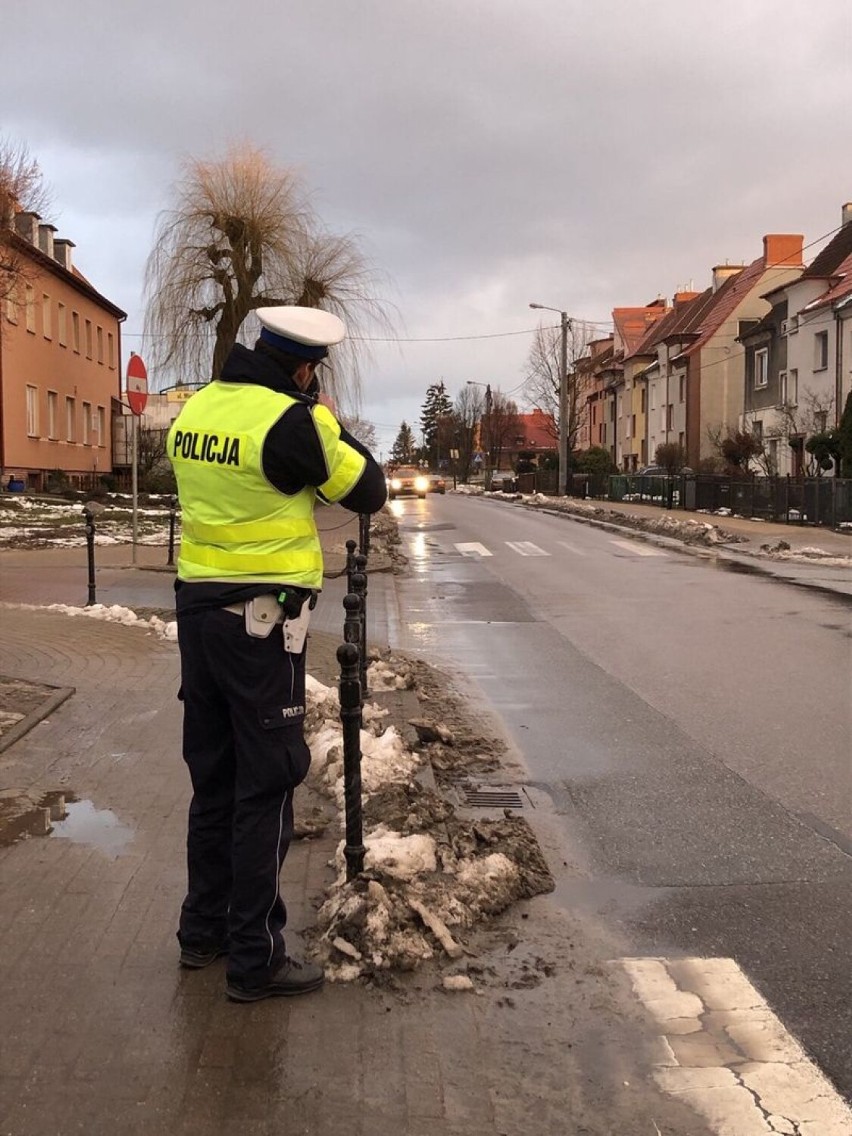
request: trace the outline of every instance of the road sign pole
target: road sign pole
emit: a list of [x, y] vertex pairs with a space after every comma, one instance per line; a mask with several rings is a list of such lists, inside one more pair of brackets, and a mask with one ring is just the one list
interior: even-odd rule
[[138, 513], [138, 417], [135, 413], [131, 415], [132, 427], [131, 434], [132, 444], [131, 467], [132, 487], [132, 563], [135, 567], [137, 559]]

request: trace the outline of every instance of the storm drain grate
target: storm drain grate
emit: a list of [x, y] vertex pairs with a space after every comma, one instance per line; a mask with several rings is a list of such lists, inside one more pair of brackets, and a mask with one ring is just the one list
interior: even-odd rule
[[514, 791], [502, 789], [489, 790], [480, 788], [466, 788], [464, 792], [467, 805], [471, 807], [523, 809], [523, 802], [519, 794]]

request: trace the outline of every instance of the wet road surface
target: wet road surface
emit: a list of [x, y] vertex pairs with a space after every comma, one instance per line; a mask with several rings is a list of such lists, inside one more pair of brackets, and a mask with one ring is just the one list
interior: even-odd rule
[[596, 911], [629, 935], [638, 955], [695, 955], [734, 958], [785, 1024], [842, 1090], [852, 1092], [850, 800], [852, 791], [849, 675], [852, 650], [849, 600], [739, 571], [711, 555], [696, 557], [496, 502], [452, 497], [395, 503], [411, 574], [398, 582], [397, 645], [456, 669], [471, 691], [495, 710], [526, 764], [528, 781], [550, 801], [573, 857], [572, 871], [556, 893], [561, 902]]

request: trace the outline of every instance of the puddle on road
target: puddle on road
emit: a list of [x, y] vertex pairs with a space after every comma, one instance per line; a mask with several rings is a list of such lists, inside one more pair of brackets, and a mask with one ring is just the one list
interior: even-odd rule
[[43, 836], [54, 837], [92, 846], [114, 859], [119, 856], [134, 835], [133, 830], [124, 824], [109, 810], [97, 810], [89, 800], [80, 801], [69, 790], [54, 790], [35, 797], [19, 790], [5, 790], [0, 793], [0, 847], [7, 847], [27, 838]]
[[133, 830], [122, 823], [116, 815], [109, 810], [98, 810], [90, 800], [74, 801], [67, 805], [64, 819], [55, 822], [49, 835], [54, 838], [67, 839], [75, 843], [91, 845], [112, 858], [117, 858], [133, 838]]

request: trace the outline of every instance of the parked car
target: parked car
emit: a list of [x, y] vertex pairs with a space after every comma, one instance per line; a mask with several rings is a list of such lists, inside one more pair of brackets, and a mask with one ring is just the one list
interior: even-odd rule
[[400, 467], [390, 474], [388, 480], [388, 498], [392, 500], [399, 496], [416, 496], [424, 500], [430, 487], [430, 478], [419, 469], [412, 467]]
[[657, 465], [648, 465], [636, 471], [635, 476], [668, 476], [668, 473], [664, 466]]
[[429, 482], [429, 492], [433, 492], [441, 494], [445, 494], [446, 490], [446, 481], [443, 475], [437, 472], [431, 472], [428, 474]]

